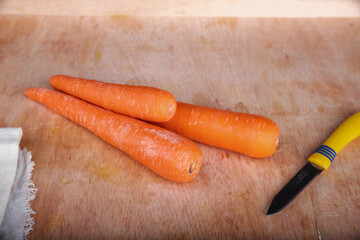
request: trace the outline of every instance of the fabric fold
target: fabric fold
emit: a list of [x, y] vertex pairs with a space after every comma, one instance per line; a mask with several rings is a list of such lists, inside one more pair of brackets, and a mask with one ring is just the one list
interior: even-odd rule
[[0, 129], [0, 162], [1, 166], [0, 173], [0, 179], [2, 184], [0, 186], [1, 201], [0, 209], [3, 213], [0, 219], [1, 223], [0, 230], [0, 239], [26, 239], [27, 234], [32, 230], [32, 226], [35, 224], [33, 216], [35, 213], [31, 208], [30, 202], [35, 198], [37, 190], [31, 178], [35, 164], [31, 159], [31, 154], [25, 147], [22, 151], [19, 147], [19, 144], [22, 134], [21, 128], [7, 128], [3, 129]]

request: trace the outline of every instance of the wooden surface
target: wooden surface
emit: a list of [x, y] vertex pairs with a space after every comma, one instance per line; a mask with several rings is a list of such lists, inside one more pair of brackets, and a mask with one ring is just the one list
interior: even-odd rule
[[274, 1], [264, 0], [253, 0], [249, 1], [231, 0], [153, 0], [149, 1], [139, 0], [103, 0], [100, 2], [96, 0], [79, 1], [69, 0], [54, 1], [44, 0], [4, 0], [0, 2], [0, 13], [6, 14], [21, 15], [75, 16], [106, 16], [110, 14], [121, 14], [141, 16], [164, 16], [173, 17], [177, 16], [216, 17], [316, 17], [360, 17], [360, 0], [278, 0]]
[[[21, 146], [31, 150], [36, 167], [32, 176], [38, 190], [37, 199], [32, 202], [36, 223], [29, 239], [109, 239], [113, 238], [168, 239], [230, 238], [251, 239], [360, 239], [360, 139], [355, 140], [340, 153], [331, 167], [312, 183], [292, 204], [277, 215], [266, 218], [265, 214], [273, 197], [306, 162], [307, 158], [343, 120], [360, 109], [360, 22], [359, 18], [313, 19], [205, 18], [135, 17], [116, 14], [109, 16], [88, 17], [17, 15], [0, 15], [0, 127], [22, 127], [24, 132]], [[172, 92], [178, 100], [205, 106], [263, 115], [278, 123], [281, 133], [279, 148], [273, 157], [257, 159], [200, 144], [204, 159], [201, 171], [192, 182], [184, 184], [172, 183], [156, 175], [129, 157], [82, 128], [23, 96], [22, 91], [28, 87], [49, 87], [48, 78], [55, 74], [64, 74], [116, 83], [137, 84], [158, 87]]]

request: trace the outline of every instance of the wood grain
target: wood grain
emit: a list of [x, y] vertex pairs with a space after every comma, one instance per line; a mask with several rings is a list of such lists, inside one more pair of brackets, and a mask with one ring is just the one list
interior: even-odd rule
[[278, 0], [274, 1], [264, 0], [241, 1], [237, 0], [167, 0], [154, 0], [150, 1], [138, 0], [126, 1], [128, 0], [102, 0], [101, 2], [94, 0], [83, 1], [65, 0], [59, 1], [37, 0], [4, 0], [0, 2], [0, 13], [6, 14], [19, 15], [71, 16], [107, 16], [113, 14], [139, 16], [144, 16], [191, 17], [292, 17], [360, 17], [360, 0]]
[[[36, 225], [29, 239], [110, 239], [114, 238], [165, 239], [201, 239], [230, 238], [253, 239], [358, 239], [360, 235], [360, 160], [360, 139], [355, 140], [340, 153], [331, 168], [314, 181], [292, 204], [277, 215], [266, 217], [265, 213], [273, 197], [305, 163], [307, 158], [343, 120], [360, 109], [360, 20], [355, 18], [318, 19], [208, 18], [135, 17], [120, 15], [89, 17], [17, 15], [2, 15], [0, 21], [0, 127], [22, 127], [24, 131], [21, 146], [32, 151], [35, 168], [33, 179], [39, 191], [32, 205], [36, 213]], [[88, 131], [23, 96], [22, 91], [28, 87], [49, 87], [48, 78], [55, 74], [64, 74], [116, 83], [137, 84], [157, 87], [170, 91], [180, 101], [211, 107], [258, 114], [271, 118], [278, 123], [281, 133], [280, 145], [275, 155], [266, 159], [252, 159], [246, 156], [200, 144], [204, 159], [203, 167], [194, 181], [186, 184], [172, 183], [156, 175], [120, 151], [102, 141]]]

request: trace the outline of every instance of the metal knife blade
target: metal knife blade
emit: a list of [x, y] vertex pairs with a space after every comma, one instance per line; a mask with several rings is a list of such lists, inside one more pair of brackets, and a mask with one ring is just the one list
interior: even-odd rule
[[308, 162], [285, 186], [275, 197], [272, 202], [266, 215], [268, 216], [274, 214], [278, 212], [288, 205], [310, 182], [323, 171], [315, 167], [309, 162]]

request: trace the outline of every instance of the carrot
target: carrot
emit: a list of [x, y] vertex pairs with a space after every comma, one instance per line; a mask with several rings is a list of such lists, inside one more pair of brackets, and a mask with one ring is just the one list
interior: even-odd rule
[[176, 101], [173, 95], [166, 91], [155, 88], [143, 86], [134, 86], [115, 84], [104, 83], [99, 81], [83, 79], [60, 75], [50, 77], [50, 84], [54, 88], [109, 110], [126, 115], [145, 120], [155, 122], [162, 122], [170, 120], [174, 116], [176, 109]]
[[190, 139], [206, 144], [259, 158], [269, 156], [273, 154], [277, 147], [279, 135], [280, 135], [278, 126], [272, 121], [263, 117], [255, 115], [214, 109], [178, 102], [175, 116], [168, 122], [156, 124], [157, 125], [175, 132]]
[[65, 94], [51, 90], [38, 88], [29, 88], [24, 91], [24, 95], [48, 107], [58, 113], [86, 128], [105, 141], [118, 148], [158, 174], [163, 177], [176, 182], [186, 182], [192, 180], [198, 172], [202, 163], [202, 155], [197, 145], [190, 140], [164, 129], [124, 115], [114, 113]]

